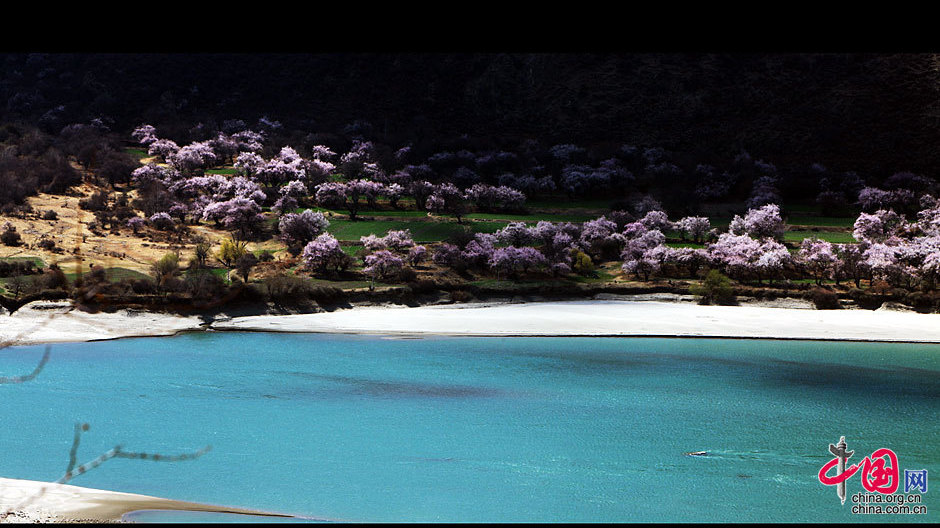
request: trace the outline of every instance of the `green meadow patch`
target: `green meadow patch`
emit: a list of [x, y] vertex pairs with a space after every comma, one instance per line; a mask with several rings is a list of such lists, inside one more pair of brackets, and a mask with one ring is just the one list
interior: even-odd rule
[[612, 204], [615, 200], [610, 198], [590, 199], [570, 199], [565, 196], [555, 196], [539, 199], [527, 200], [526, 207], [530, 209], [560, 209], [564, 210], [577, 209], [605, 210], [609, 210]]
[[140, 148], [126, 148], [125, 151], [128, 154], [136, 158], [138, 161], [144, 158], [149, 157], [149, 154], [147, 150]]
[[492, 233], [506, 226], [507, 222], [479, 221], [467, 221], [462, 224], [458, 224], [454, 221], [423, 221], [367, 220], [355, 221], [334, 218], [329, 220], [330, 224], [328, 231], [336, 238], [341, 241], [353, 241], [358, 242], [361, 237], [370, 235], [383, 236], [390, 230], [398, 230], [409, 229], [414, 240], [419, 243], [444, 241], [460, 231], [469, 229], [473, 233], [481, 232]]
[[[150, 279], [149, 275], [142, 273], [138, 271], [120, 267], [110, 267], [105, 269], [105, 277], [111, 282], [119, 282], [123, 280], [129, 280]], [[78, 275], [76, 272], [64, 272], [65, 277], [70, 281], [74, 283]], [[89, 275], [90, 271], [84, 271], [81, 276], [85, 276]]]
[[492, 220], [500, 220], [508, 222], [516, 222], [521, 221], [535, 223], [541, 221], [581, 223], [595, 219], [599, 216], [594, 214], [574, 213], [549, 213], [527, 214], [489, 213], [471, 213], [465, 216], [469, 219]]
[[796, 231], [788, 231], [784, 233], [784, 240], [788, 242], [794, 242], [799, 243], [808, 238], [816, 238], [833, 243], [858, 243], [850, 232], [815, 231], [803, 230]]
[[787, 223], [791, 225], [830, 227], [853, 227], [857, 217], [838, 217], [816, 216], [788, 216]]
[[[344, 290], [348, 290], [365, 288], [369, 288], [372, 283], [368, 280], [358, 280], [340, 281], [317, 278], [307, 278], [306, 281], [313, 286], [320, 286], [335, 287]], [[400, 286], [400, 285], [390, 284], [378, 281], [373, 284], [377, 288], [383, 287]]]
[[39, 269], [44, 268], [45, 264], [41, 258], [37, 257], [32, 257], [29, 256], [25, 257], [0, 257], [0, 261], [13, 262], [32, 261], [35, 267]]
[[666, 246], [674, 248], [690, 248], [697, 249], [704, 248], [705, 244], [690, 242], [666, 242]]

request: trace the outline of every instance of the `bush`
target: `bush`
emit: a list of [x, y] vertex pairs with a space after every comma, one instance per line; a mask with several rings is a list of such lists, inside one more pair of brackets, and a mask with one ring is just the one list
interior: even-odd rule
[[583, 276], [595, 276], [595, 270], [593, 262], [589, 255], [578, 249], [572, 248], [570, 252], [572, 259], [571, 269], [576, 273]]
[[87, 198], [79, 200], [79, 207], [84, 210], [95, 211], [106, 209], [108, 205], [108, 194], [103, 191], [98, 191]]
[[474, 235], [473, 231], [467, 228], [454, 231], [445, 241], [456, 246], [462, 249], [472, 240], [474, 240]]
[[308, 295], [320, 304], [334, 304], [345, 299], [345, 292], [341, 289], [333, 286], [320, 285], [309, 288]]
[[210, 254], [210, 243], [204, 239], [200, 239], [196, 241], [194, 249], [194, 255], [190, 261], [190, 268], [198, 268], [196, 269], [205, 268]]
[[4, 225], [2, 233], [0, 233], [0, 242], [7, 246], [19, 246], [22, 242], [21, 237], [14, 226], [8, 222]]
[[709, 304], [713, 303], [721, 305], [732, 305], [737, 303], [730, 279], [715, 269], [709, 271], [701, 285], [694, 285], [690, 288], [690, 292], [695, 295], [701, 296], [700, 304]]
[[934, 311], [936, 298], [932, 295], [923, 292], [912, 292], [904, 298], [904, 304], [909, 305], [917, 311], [921, 313], [930, 313]]
[[418, 294], [428, 293], [436, 291], [438, 289], [438, 285], [434, 281], [426, 279], [419, 279], [421, 280], [412, 281], [409, 285], [413, 293]]
[[247, 283], [251, 269], [258, 263], [258, 260], [253, 253], [247, 252], [235, 260], [235, 267], [237, 271], [242, 277], [243, 281]]
[[196, 299], [210, 299], [220, 297], [226, 293], [227, 287], [223, 278], [208, 270], [196, 268], [187, 271], [183, 281], [183, 288], [188, 292]]
[[148, 219], [152, 226], [156, 229], [165, 231], [170, 230], [174, 227], [175, 223], [172, 217], [167, 212], [157, 212]]
[[69, 287], [68, 280], [64, 273], [59, 266], [52, 264], [42, 277], [42, 285], [44, 289], [50, 289], [54, 290], [59, 289], [68, 291]]
[[850, 288], [848, 295], [851, 299], [855, 300], [859, 308], [873, 310], [881, 306], [883, 299], [879, 296], [869, 291], [858, 288]]
[[49, 251], [53, 251], [57, 248], [54, 240], [50, 238], [45, 238], [39, 241], [38, 246], [42, 249]]
[[468, 302], [473, 299], [473, 295], [465, 290], [454, 290], [450, 292], [450, 300], [454, 302]]
[[94, 266], [85, 277], [86, 283], [98, 284], [107, 282], [107, 276], [105, 268], [101, 266]]
[[409, 267], [404, 267], [399, 274], [399, 280], [403, 282], [409, 283], [413, 282], [417, 280], [417, 274], [415, 270]]
[[269, 300], [279, 303], [287, 301], [294, 301], [309, 297], [312, 289], [310, 283], [304, 279], [295, 275], [286, 273], [281, 273], [265, 278], [261, 283], [261, 290], [265, 297]]
[[151, 280], [147, 279], [136, 279], [131, 283], [131, 287], [135, 294], [153, 294], [157, 292], [157, 286], [155, 282]]
[[841, 307], [838, 294], [830, 290], [823, 288], [815, 288], [808, 293], [808, 297], [814, 304], [817, 310], [823, 310], [840, 309]]
[[43, 213], [42, 218], [44, 220], [51, 220], [53, 221], [58, 219], [58, 216], [55, 210], [47, 210]]
[[221, 242], [221, 245], [217, 257], [225, 266], [230, 267], [234, 266], [237, 260], [247, 252], [246, 246], [246, 242], [242, 241], [237, 241], [233, 239], [226, 239]]
[[163, 286], [166, 290], [170, 282], [174, 278], [180, 273], [179, 260], [179, 256], [175, 253], [167, 253], [160, 259], [151, 265], [151, 273], [158, 286]]
[[21, 294], [33, 291], [36, 284], [36, 280], [31, 280], [25, 276], [21, 275], [14, 275], [5, 283], [4, 288], [8, 294], [12, 294], [14, 299], [18, 299]]
[[34, 261], [30, 260], [22, 260], [10, 261], [0, 260], [0, 277], [10, 277], [20, 275], [32, 274], [37, 272]]

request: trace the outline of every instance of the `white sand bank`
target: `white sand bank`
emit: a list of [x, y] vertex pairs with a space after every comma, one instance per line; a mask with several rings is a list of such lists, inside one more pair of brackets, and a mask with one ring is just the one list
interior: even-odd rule
[[202, 321], [198, 316], [184, 316], [123, 310], [112, 313], [88, 313], [73, 309], [69, 310], [71, 305], [67, 302], [36, 301], [25, 305], [12, 314], [0, 313], [0, 342], [10, 345], [20, 345], [40, 343], [85, 341], [123, 337], [171, 335], [180, 331], [199, 329]]
[[479, 336], [521, 335], [538, 336], [678, 336], [889, 341], [940, 342], [940, 314], [924, 314], [885, 310], [816, 310], [746, 306], [702, 306], [690, 303], [615, 301], [572, 301], [485, 305], [478, 304], [407, 307], [363, 307], [326, 313], [276, 316], [252, 316], [214, 322], [210, 327], [219, 330], [237, 330], [398, 334], [431, 334]]
[[143, 495], [93, 489], [63, 484], [14, 479], [0, 478], [0, 515], [11, 509], [14, 511], [0, 522], [61, 522], [76, 521], [99, 522], [119, 521], [125, 513], [138, 510], [178, 510], [284, 516], [242, 508], [233, 508], [173, 500]]

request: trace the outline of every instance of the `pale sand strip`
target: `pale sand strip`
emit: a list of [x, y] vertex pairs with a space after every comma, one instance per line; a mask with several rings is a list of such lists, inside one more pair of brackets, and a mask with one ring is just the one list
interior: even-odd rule
[[0, 313], [0, 342], [10, 345], [23, 345], [39, 343], [72, 342], [119, 338], [124, 337], [172, 335], [180, 331], [200, 329], [203, 321], [200, 317], [122, 310], [112, 313], [88, 313], [73, 309], [67, 301], [53, 302], [38, 301], [24, 306], [12, 314]]
[[696, 304], [647, 301], [572, 301], [485, 305], [444, 305], [416, 307], [362, 307], [334, 312], [296, 315], [239, 317], [212, 323], [211, 328], [219, 330], [393, 334], [431, 334], [477, 336], [651, 336], [762, 338], [929, 342], [940, 342], [940, 314], [924, 314], [883, 310], [815, 310], [745, 306], [701, 306]]
[[[673, 336], [933, 342], [940, 342], [940, 315], [886, 310], [822, 310], [753, 306], [700, 306], [691, 302], [591, 300], [585, 301], [436, 305], [411, 308], [395, 305], [373, 306], [310, 314], [275, 316], [250, 316], [214, 321], [209, 328], [217, 330], [236, 330], [389, 334], [430, 334], [480, 336], [509, 335], [552, 336]], [[25, 344], [86, 341], [139, 336], [158, 336], [205, 328], [200, 317], [123, 310], [113, 313], [88, 313], [67, 309], [68, 303], [37, 302], [23, 307], [12, 315], [0, 313], [0, 343]]]
[[167, 499], [143, 495], [86, 488], [64, 484], [4, 478], [0, 477], [0, 513], [16, 508], [4, 521], [15, 522], [119, 521], [124, 514], [138, 510], [179, 510], [260, 515], [282, 517], [290, 516], [242, 508], [234, 508]]

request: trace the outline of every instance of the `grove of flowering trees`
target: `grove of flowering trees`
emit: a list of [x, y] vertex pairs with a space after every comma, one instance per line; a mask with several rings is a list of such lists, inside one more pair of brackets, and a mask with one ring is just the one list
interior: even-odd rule
[[[570, 143], [543, 148], [530, 140], [514, 153], [500, 148], [423, 150], [411, 145], [392, 150], [357, 137], [342, 155], [325, 145], [306, 143], [305, 148], [266, 144], [268, 133], [277, 133], [277, 125], [259, 123], [259, 132], [235, 126], [186, 144], [162, 137], [154, 126], [142, 125], [131, 134], [155, 159], [133, 171], [130, 182], [138, 190], [134, 206], [144, 213], [125, 222], [132, 229], [170, 230], [185, 223], [210, 222], [244, 239], [266, 230], [275, 234], [314, 274], [345, 270], [352, 260], [326, 231], [330, 223], [313, 206], [346, 211], [350, 220], [358, 220], [363, 211], [410, 208], [450, 216], [460, 225], [470, 212], [514, 214], [526, 211], [527, 195], [581, 197], [629, 196], [606, 214], [583, 222], [510, 222], [493, 234], [479, 233], [462, 239], [419, 247], [405, 228], [361, 237], [364, 271], [374, 278], [389, 278], [407, 266], [431, 260], [435, 265], [511, 279], [533, 274], [558, 276], [592, 269], [604, 262], [619, 261], [619, 269], [629, 277], [647, 281], [659, 277], [696, 278], [707, 269], [717, 269], [737, 280], [756, 284], [787, 279], [812, 279], [815, 283], [881, 281], [895, 287], [931, 289], [940, 278], [940, 206], [929, 192], [936, 189], [933, 179], [901, 171], [875, 185], [850, 172], [839, 173], [815, 163], [805, 172], [818, 181], [817, 203], [823, 208], [861, 208], [851, 231], [856, 243], [834, 243], [816, 238], [784, 243], [786, 225], [779, 205], [791, 173], [742, 152], [728, 167], [683, 165], [679, 156], [660, 148], [624, 145], [618, 150], [595, 151]], [[671, 221], [658, 195], [648, 191], [659, 182], [685, 182], [693, 199], [718, 201], [733, 194], [750, 206], [746, 213], [734, 216], [723, 233], [693, 207], [678, 208], [687, 214]], [[266, 229], [265, 215], [278, 220]], [[220, 164], [235, 168], [216, 172]]]
[[[704, 269], [716, 269], [740, 281], [761, 284], [768, 280], [810, 278], [820, 285], [825, 281], [852, 281], [859, 287], [863, 280], [881, 280], [894, 287], [932, 289], [940, 278], [940, 206], [934, 205], [920, 211], [916, 222], [909, 222], [891, 210], [860, 214], [855, 230], [858, 243], [835, 243], [809, 237], [791, 250], [781, 240], [783, 225], [777, 204], [766, 204], [736, 218], [727, 232], [720, 234], [703, 248], [669, 247], [664, 231], [647, 227], [673, 228], [672, 237], [686, 229], [686, 237], [702, 237], [708, 226], [708, 219], [691, 217], [672, 223], [659, 214], [644, 215], [646, 222], [630, 222], [619, 231], [614, 222], [601, 217], [579, 225], [541, 221], [530, 227], [521, 222], [511, 223], [493, 235], [477, 234], [462, 247], [447, 242], [434, 247], [433, 260], [437, 265], [489, 273], [499, 278], [509, 278], [532, 273], [551, 274], [572, 272], [572, 254], [581, 254], [597, 263], [608, 259], [605, 250], [615, 250], [622, 262], [621, 268], [624, 273], [639, 280], [649, 280], [657, 276], [697, 278]], [[696, 235], [689, 236], [691, 224]]]

